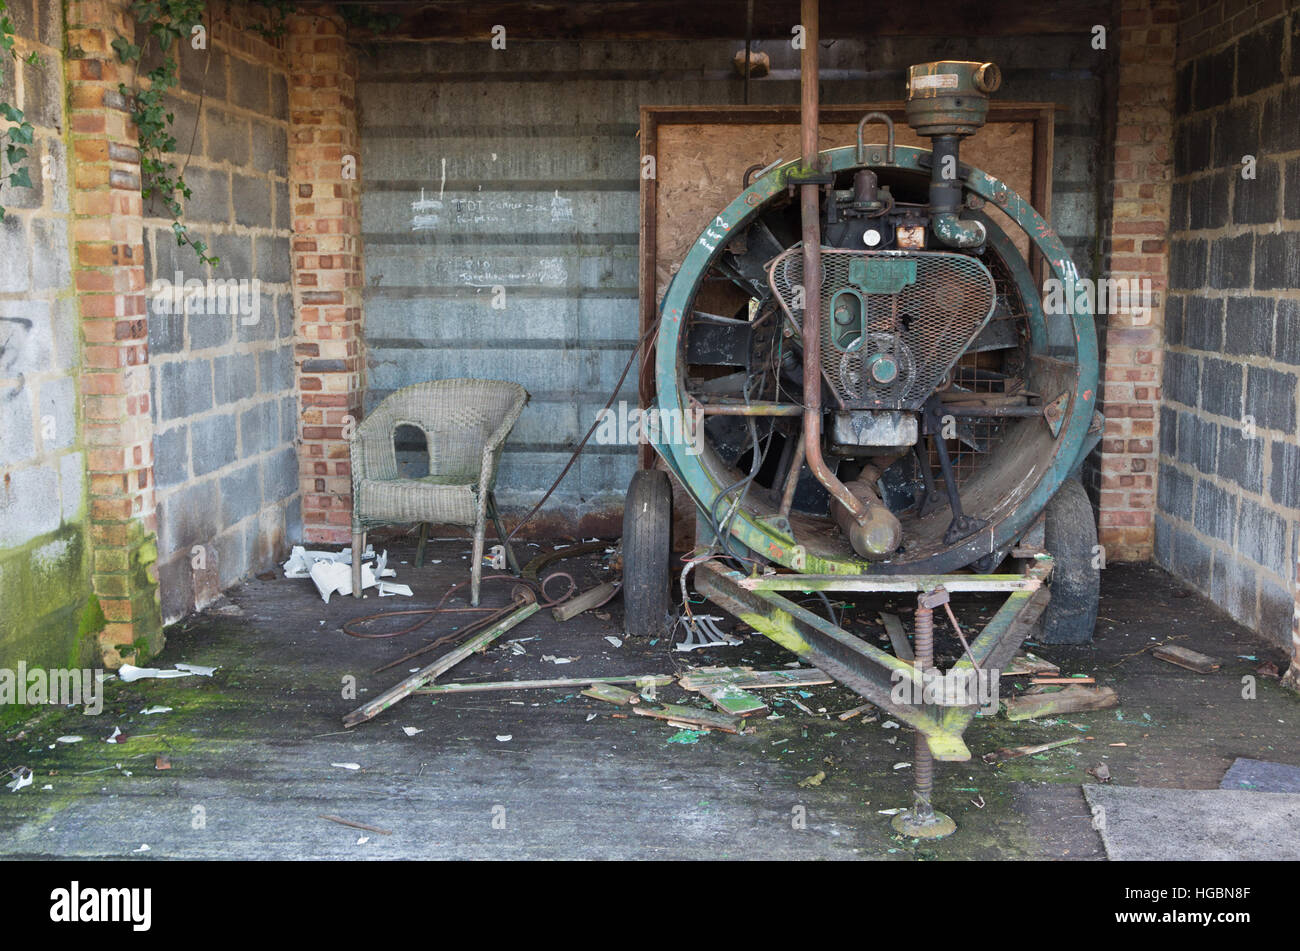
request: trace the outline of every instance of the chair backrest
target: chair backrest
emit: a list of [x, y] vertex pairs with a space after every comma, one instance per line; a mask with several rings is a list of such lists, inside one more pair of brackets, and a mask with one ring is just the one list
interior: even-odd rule
[[472, 379], [449, 379], [419, 383], [395, 391], [377, 405], [358, 428], [354, 437], [354, 448], [364, 453], [368, 475], [372, 478], [396, 478], [398, 474], [394, 441], [397, 427], [407, 424], [421, 429], [426, 435], [431, 475], [467, 483], [477, 482], [481, 471], [483, 451], [493, 435], [504, 426], [508, 430], [518, 417], [530, 395], [520, 384], [507, 381]]

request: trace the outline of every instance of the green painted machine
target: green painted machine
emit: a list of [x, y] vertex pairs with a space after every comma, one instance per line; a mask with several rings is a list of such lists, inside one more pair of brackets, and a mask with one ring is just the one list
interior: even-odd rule
[[[898, 823], [912, 835], [940, 835], [952, 829], [929, 803], [931, 761], [970, 758], [961, 733], [978, 711], [974, 702], [936, 703], [899, 686], [921, 686], [933, 665], [933, 612], [961, 591], [1005, 591], [1007, 602], [948, 673], [995, 677], [1038, 620], [1047, 641], [1089, 640], [1095, 620], [1098, 574], [1095, 520], [1076, 473], [1099, 438], [1097, 331], [1085, 306], [1047, 314], [1031, 264], [1016, 246], [1019, 230], [1051, 278], [1073, 287], [1077, 271], [1054, 231], [1026, 200], [993, 176], [960, 162], [960, 141], [981, 127], [1000, 74], [992, 63], [936, 62], [910, 68], [906, 121], [933, 144], [931, 150], [896, 146], [891, 119], [878, 112], [863, 117], [856, 147], [817, 149], [816, 3], [805, 0], [804, 25], [811, 30], [803, 60], [803, 156], [762, 171], [708, 224], [683, 261], [663, 299], [655, 343], [657, 410], [703, 425], [703, 439], [659, 443], [654, 449], [696, 504], [699, 550], [685, 565], [668, 563], [668, 477], [654, 469], [637, 473], [629, 494], [624, 535], [624, 593], [629, 633], [663, 629], [671, 612], [665, 579], [692, 572], [697, 591], [917, 730], [917, 803]], [[918, 595], [914, 663], [886, 653], [781, 594], [787, 592], [913, 592]], [[884, 141], [864, 142], [867, 127], [884, 132]]]

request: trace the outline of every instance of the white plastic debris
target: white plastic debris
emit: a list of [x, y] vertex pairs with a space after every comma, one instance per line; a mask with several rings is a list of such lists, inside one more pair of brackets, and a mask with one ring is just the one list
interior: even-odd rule
[[173, 708], [168, 706], [156, 705], [142, 709], [140, 714], [147, 715], [152, 715], [172, 712]]
[[[339, 563], [351, 566], [351, 548], [348, 547], [339, 552], [331, 552], [320, 550], [307, 550], [302, 546], [292, 546], [290, 558], [282, 565], [286, 578], [303, 579], [310, 577], [310, 570], [313, 564], [322, 561]], [[363, 555], [363, 561], [374, 556], [374, 550], [368, 545]]]
[[900, 725], [896, 721], [890, 720], [886, 720], [880, 725], [884, 729], [899, 729]]
[[118, 676], [124, 682], [132, 682], [143, 679], [170, 679], [191, 676], [192, 672], [178, 669], [166, 670], [155, 668], [142, 668], [125, 663], [118, 669]]
[[496, 736], [496, 740], [500, 742], [507, 742], [513, 739], [512, 734], [501, 734]]
[[605, 636], [605, 640], [615, 647], [621, 647], [623, 642], [620, 638], [612, 636]]
[[149, 844], [142, 844], [139, 848], [133, 850], [133, 853], [142, 853], [146, 852], [151, 851]]
[[546, 655], [542, 655], [542, 660], [551, 662], [557, 664], [567, 664], [578, 658], [562, 657], [558, 657], [555, 655], [544, 654]]
[[401, 728], [405, 734], [409, 737], [416, 735], [424, 731], [423, 729], [409, 726], [405, 726]]
[[358, 846], [366, 844], [370, 840], [368, 836], [363, 836], [358, 838], [356, 843]]
[[219, 667], [212, 667], [183, 663], [179, 663], [174, 666], [178, 670], [197, 675], [211, 677]]
[[8, 789], [15, 792], [33, 783], [33, 774], [31, 770], [24, 765], [9, 773], [17, 777], [11, 782], [6, 784]]
[[79, 735], [66, 735], [56, 738], [57, 743], [71, 744], [81, 742], [83, 741], [83, 737]]
[[[310, 577], [324, 601], [328, 603], [334, 592], [348, 597], [353, 595], [351, 557], [348, 551], [348, 557], [318, 558], [311, 562], [303, 575], [290, 574], [288, 565], [294, 561], [292, 557], [286, 564], [286, 577]], [[411, 597], [413, 593], [409, 586], [380, 580], [395, 576], [396, 570], [387, 567], [388, 554], [386, 550], [376, 557], [372, 548], [364, 554], [361, 569], [362, 590], [375, 587], [380, 597], [399, 595]], [[304, 556], [320, 554], [315, 552], [305, 552]], [[374, 558], [374, 566], [364, 560]]]
[[357, 770], [361, 769], [360, 764], [353, 762], [336, 762], [331, 764], [331, 766], [352, 770]]
[[116, 743], [120, 742], [118, 738], [123, 734], [119, 727], [114, 726], [112, 734], [106, 738], [105, 742], [110, 743]]

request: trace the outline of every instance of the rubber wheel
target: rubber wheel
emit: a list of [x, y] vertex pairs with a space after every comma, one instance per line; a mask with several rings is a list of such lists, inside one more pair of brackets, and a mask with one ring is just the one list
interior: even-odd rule
[[622, 541], [624, 620], [624, 632], [629, 636], [667, 636], [674, 614], [671, 590], [672, 493], [669, 475], [661, 470], [639, 470], [632, 478], [625, 503]]
[[1045, 546], [1056, 562], [1049, 583], [1051, 599], [1043, 614], [1042, 642], [1046, 644], [1083, 644], [1091, 642], [1097, 618], [1101, 568], [1093, 566], [1097, 555], [1097, 527], [1091, 504], [1081, 483], [1076, 479], [1067, 479], [1045, 509]]

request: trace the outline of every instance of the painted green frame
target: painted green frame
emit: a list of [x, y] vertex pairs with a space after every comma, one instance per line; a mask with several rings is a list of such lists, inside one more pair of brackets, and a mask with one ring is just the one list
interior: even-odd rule
[[[660, 412], [686, 414], [680, 386], [678, 354], [681, 334], [698, 288], [709, 267], [722, 252], [730, 233], [746, 224], [791, 184], [790, 176], [800, 165], [790, 160], [756, 179], [713, 219], [692, 246], [668, 288], [662, 303], [655, 352], [656, 401]], [[1076, 346], [1076, 380], [1067, 415], [1050, 464], [1023, 503], [993, 526], [989, 543], [979, 538], [936, 557], [937, 573], [963, 568], [973, 560], [966, 549], [978, 543], [996, 550], [1009, 548], [1032, 523], [1100, 436], [1095, 425], [1099, 362], [1095, 326], [1091, 310], [1077, 307], [1071, 315]], [[731, 534], [748, 549], [794, 571], [816, 574], [886, 575], [906, 572], [909, 566], [869, 562], [854, 558], [827, 558], [811, 553], [767, 523], [758, 520], [742, 507], [731, 522]], [[1071, 287], [1078, 278], [1077, 270], [1056, 233], [1029, 202], [998, 179], [978, 169], [968, 167], [964, 190], [996, 206], [1022, 229], [1043, 258], [1052, 276]], [[722, 488], [701, 461], [679, 445], [656, 443], [653, 447], [699, 505], [710, 511]], [[900, 169], [928, 176], [931, 151], [914, 147], [896, 146], [893, 162], [886, 162], [883, 143], [865, 146], [866, 168]], [[1046, 321], [1028, 267], [1017, 277], [1030, 318], [1031, 336], [1037, 350], [1046, 338]], [[820, 166], [836, 173], [861, 168], [854, 146], [823, 150]], [[993, 241], [1006, 242], [999, 250], [1012, 246], [1004, 234]]]

